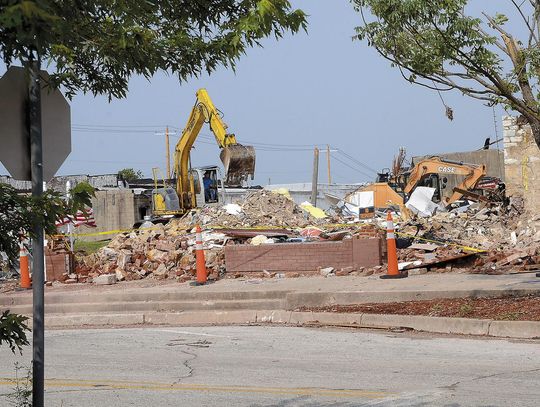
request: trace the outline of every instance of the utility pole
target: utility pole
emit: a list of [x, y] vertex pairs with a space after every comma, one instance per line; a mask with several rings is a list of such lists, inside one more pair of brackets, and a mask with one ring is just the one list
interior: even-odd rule
[[171, 178], [170, 158], [169, 136], [169, 132], [168, 127], [167, 125], [165, 134], [166, 140], [166, 148], [167, 168], [167, 180], [170, 180]]
[[313, 171], [312, 182], [311, 203], [314, 206], [316, 206], [317, 200], [317, 190], [318, 178], [319, 156], [319, 149], [315, 146], [314, 152]]
[[[33, 298], [33, 355], [32, 366], [33, 370], [32, 391], [32, 407], [44, 407], [44, 401], [44, 234], [43, 225], [36, 223], [33, 227], [34, 237], [32, 243], [32, 276]], [[40, 67], [40, 57], [37, 53], [37, 61], [30, 61], [28, 66], [29, 76], [28, 99], [28, 114], [30, 145], [32, 196], [39, 199], [43, 194], [43, 159], [42, 136], [41, 107], [41, 86], [39, 77]]]
[[332, 184], [331, 177], [331, 166], [330, 151], [330, 147], [331, 146], [327, 145], [327, 163], [328, 179], [328, 183], [329, 185]]
[[[70, 246], [70, 250], [73, 254], [74, 250], [74, 244], [73, 229], [73, 225], [71, 221], [69, 221], [67, 225], [67, 229], [69, 237]], [[71, 193], [71, 182], [68, 180], [66, 183], [66, 198], [67, 202], [70, 202], [72, 198]]]

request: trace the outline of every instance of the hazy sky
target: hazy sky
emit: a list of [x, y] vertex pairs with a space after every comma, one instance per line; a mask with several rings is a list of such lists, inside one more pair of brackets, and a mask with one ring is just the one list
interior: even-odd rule
[[[445, 102], [454, 108], [454, 121], [449, 121], [444, 114], [444, 107], [437, 93], [406, 83], [397, 70], [364, 43], [350, 40], [360, 19], [347, 0], [318, 1], [298, 0], [292, 3], [309, 13], [309, 32], [287, 37], [280, 41], [266, 40], [264, 48], [250, 49], [239, 63], [236, 72], [220, 69], [214, 74], [180, 84], [175, 77], [159, 74], [149, 82], [140, 78], [132, 79], [127, 99], [108, 102], [106, 98], [79, 95], [72, 101], [72, 152], [58, 174], [94, 174], [113, 173], [124, 167], [134, 167], [150, 177], [152, 167], [165, 168], [165, 147], [163, 133], [167, 124], [176, 133], [183, 128], [194, 103], [196, 89], [205, 86], [217, 107], [225, 114], [224, 119], [241, 144], [254, 144], [257, 151], [256, 184], [310, 181], [314, 145], [341, 150], [331, 153], [332, 181], [337, 182], [357, 182], [374, 180], [375, 173], [368, 168], [378, 170], [391, 165], [392, 158], [402, 145], [412, 155], [480, 149], [486, 137], [494, 137], [493, 110], [458, 93], [444, 94]], [[192, 154], [193, 165], [220, 164], [218, 148], [213, 141], [209, 128], [205, 126]], [[326, 155], [321, 154], [320, 182], [327, 182]], [[500, 115], [503, 111], [497, 110], [497, 127], [501, 135]], [[178, 139], [173, 136], [171, 150]]]

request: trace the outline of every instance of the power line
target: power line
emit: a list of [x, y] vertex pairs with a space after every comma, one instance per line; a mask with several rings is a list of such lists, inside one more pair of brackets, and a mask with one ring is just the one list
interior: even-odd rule
[[371, 175], [366, 173], [363, 171], [353, 167], [347, 163], [343, 161], [337, 157], [333, 156], [333, 158], [347, 167], [369, 178], [373, 178], [372, 177]]
[[[306, 148], [313, 149], [319, 145], [313, 144], [289, 144], [269, 143], [265, 143], [253, 141], [242, 139], [242, 143], [243, 143], [255, 146], [270, 147], [284, 147], [294, 149], [298, 148], [305, 152]], [[210, 138], [213, 140], [215, 137], [207, 133], [201, 133], [202, 137]]]
[[[247, 144], [254, 146], [259, 151], [264, 151], [287, 152], [293, 152], [312, 151], [313, 147], [307, 148], [300, 148], [294, 147], [290, 148], [280, 147], [279, 143], [275, 148], [270, 144], [264, 144], [260, 145], [257, 143], [252, 143], [248, 142]], [[203, 133], [200, 137], [204, 140], [198, 140], [197, 143], [210, 144], [214, 145], [215, 143], [210, 142], [205, 140], [214, 140], [214, 137]], [[179, 136], [174, 136], [177, 137]]]
[[105, 125], [85, 124], [73, 123], [72, 125], [73, 127], [96, 128], [108, 129], [111, 128], [162, 128], [166, 127], [178, 129], [178, 127], [165, 124], [147, 125]]
[[126, 163], [139, 164], [150, 165], [154, 165], [157, 163], [155, 162], [135, 162], [131, 160], [85, 160], [69, 159], [65, 161], [68, 162], [80, 162], [101, 163], [109, 163], [113, 164]]
[[357, 159], [346, 153], [342, 150], [338, 148], [334, 147], [331, 148], [334, 148], [341, 154], [347, 158], [351, 161], [364, 168], [376, 174], [379, 172], [370, 167], [366, 164], [362, 162]]
[[[149, 125], [104, 125], [82, 124], [73, 124], [72, 130], [76, 132], [87, 133], [98, 133], [112, 135], [137, 134], [144, 134], [153, 133], [168, 126], [163, 124]], [[306, 152], [311, 151], [320, 145], [314, 144], [292, 144], [266, 143], [243, 139], [242, 142], [248, 145], [251, 145], [259, 151], [272, 152]], [[332, 147], [345, 158], [353, 163], [354, 167], [334, 155], [333, 158], [349, 168], [366, 176], [371, 178], [372, 176], [356, 167], [360, 167], [377, 174], [377, 171], [337, 147]], [[198, 144], [215, 145], [215, 137], [207, 133], [201, 133], [197, 142]], [[170, 134], [170, 137], [181, 138], [181, 131], [178, 127], [168, 125], [169, 129], [176, 131]]]

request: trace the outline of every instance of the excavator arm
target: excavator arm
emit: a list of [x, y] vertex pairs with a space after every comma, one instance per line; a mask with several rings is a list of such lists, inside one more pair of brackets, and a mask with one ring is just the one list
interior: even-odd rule
[[177, 190], [182, 208], [186, 209], [195, 207], [193, 179], [190, 179], [189, 170], [189, 162], [191, 149], [204, 123], [208, 123], [217, 143], [221, 150], [220, 157], [225, 169], [225, 184], [230, 185], [241, 185], [250, 175], [253, 180], [255, 165], [255, 149], [251, 146], [244, 146], [237, 143], [235, 135], [227, 132], [227, 126], [223, 121], [219, 112], [213, 103], [205, 89], [199, 89], [196, 94], [197, 99], [188, 119], [187, 123], [175, 148], [174, 163], [174, 169], [176, 176]]
[[[464, 190], [468, 190], [473, 189], [479, 180], [486, 175], [486, 169], [485, 165], [471, 164], [448, 160], [441, 159], [440, 157], [432, 157], [427, 159], [423, 160], [416, 164], [409, 176], [409, 179], [404, 189], [405, 194], [410, 194], [418, 184], [425, 176], [430, 174], [449, 175], [460, 175], [465, 176], [464, 180], [457, 188]], [[455, 190], [451, 197], [445, 203], [448, 205], [460, 199], [463, 195]]]

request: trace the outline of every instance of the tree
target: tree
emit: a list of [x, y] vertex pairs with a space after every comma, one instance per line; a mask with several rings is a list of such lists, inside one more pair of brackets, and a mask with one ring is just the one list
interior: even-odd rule
[[118, 176], [120, 177], [124, 180], [128, 182], [140, 179], [144, 176], [143, 175], [142, 171], [138, 170], [134, 170], [133, 168], [124, 168], [118, 172]]
[[398, 67], [404, 78], [410, 82], [441, 92], [457, 90], [468, 96], [485, 102], [489, 105], [502, 104], [505, 108], [518, 112], [531, 125], [536, 143], [540, 147], [540, 105], [539, 101], [540, 57], [540, 0], [507, 0], [506, 11], [511, 11], [518, 22], [513, 25], [514, 30], [526, 34], [520, 39], [506, 28], [510, 14], [480, 12], [478, 16], [473, 16], [468, 0], [352, 0], [355, 9], [361, 13], [362, 25], [357, 28], [357, 39], [365, 40], [393, 65]]
[[3, 342], [7, 343], [13, 353], [15, 353], [16, 348], [22, 353], [22, 346], [27, 346], [29, 343], [25, 332], [30, 330], [26, 324], [28, 317], [10, 313], [10, 310], [4, 310], [0, 316], [0, 346]]
[[87, 183], [79, 183], [71, 190], [71, 198], [68, 202], [58, 193], [51, 190], [47, 191], [41, 196], [37, 197], [21, 194], [11, 186], [4, 184], [0, 184], [0, 206], [2, 210], [0, 214], [0, 250], [6, 253], [10, 259], [14, 259], [18, 256], [19, 248], [19, 237], [21, 233], [30, 238], [34, 237], [33, 232], [35, 224], [42, 226], [46, 234], [57, 234], [55, 222], [91, 206], [91, 198], [94, 194], [94, 188]]
[[295, 33], [306, 26], [306, 15], [300, 10], [293, 10], [288, 0], [208, 0], [202, 1], [178, 0], [121, 1], [107, 0], [10, 0], [0, 3], [0, 54], [7, 66], [18, 59], [25, 65], [35, 60], [37, 54], [52, 68], [51, 85], [57, 87], [61, 85], [65, 88], [68, 96], [73, 96], [77, 91], [105, 94], [110, 97], [126, 97], [129, 78], [135, 74], [149, 78], [159, 70], [174, 72], [182, 81], [205, 71], [209, 73], [221, 65], [234, 68], [236, 62], [249, 46], [260, 45], [263, 38], [271, 36], [279, 38], [287, 32]]

